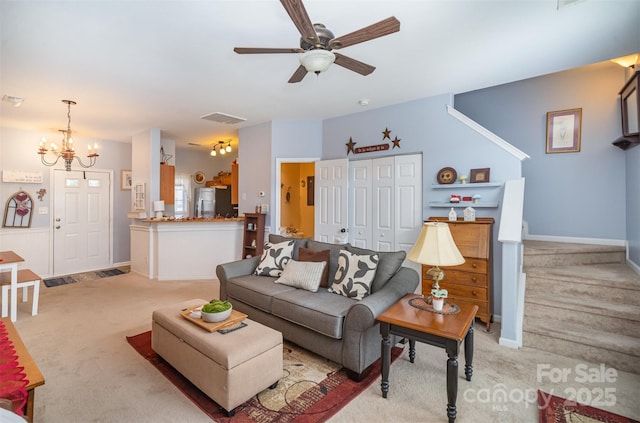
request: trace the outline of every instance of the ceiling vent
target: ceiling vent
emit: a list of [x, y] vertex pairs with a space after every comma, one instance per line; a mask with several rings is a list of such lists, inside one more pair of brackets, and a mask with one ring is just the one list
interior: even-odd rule
[[246, 121], [246, 118], [239, 117], [219, 112], [215, 112], [207, 115], [201, 116], [201, 119], [207, 120], [220, 123], [230, 124], [234, 124]]

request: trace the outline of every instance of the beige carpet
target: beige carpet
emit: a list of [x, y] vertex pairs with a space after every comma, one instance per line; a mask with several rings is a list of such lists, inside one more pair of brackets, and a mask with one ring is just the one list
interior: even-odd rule
[[[119, 422], [211, 422], [208, 418], [126, 343], [125, 337], [150, 330], [151, 312], [158, 307], [193, 298], [216, 298], [218, 293], [218, 281], [151, 281], [133, 273], [51, 288], [41, 287], [39, 315], [30, 316], [30, 303], [19, 303], [17, 328], [46, 379], [45, 385], [36, 389], [35, 400], [35, 422], [54, 423]], [[579, 377], [581, 369], [598, 370], [598, 365], [528, 349], [512, 350], [498, 345], [500, 325], [492, 324], [492, 333], [487, 333], [479, 323], [476, 328], [473, 380], [467, 383], [463, 376], [463, 356], [460, 363], [457, 422], [537, 422], [537, 388], [567, 398], [572, 391], [595, 397], [606, 388], [614, 395], [614, 406], [600, 407], [631, 418], [640, 419], [640, 403], [637, 399], [640, 388], [640, 375], [618, 372], [615, 381], [583, 383]], [[382, 397], [377, 382], [331, 419], [330, 422], [446, 422], [445, 352], [438, 348], [418, 343], [416, 362], [411, 364], [405, 354], [391, 366], [389, 398]], [[571, 372], [565, 379], [548, 377], [565, 368]], [[552, 369], [537, 381], [537, 366]]]

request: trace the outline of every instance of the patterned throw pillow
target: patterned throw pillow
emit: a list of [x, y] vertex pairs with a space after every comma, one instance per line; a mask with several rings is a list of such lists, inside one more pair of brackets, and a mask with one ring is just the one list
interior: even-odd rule
[[285, 267], [279, 279], [274, 282], [277, 283], [307, 290], [316, 293], [320, 285], [322, 275], [326, 266], [326, 262], [306, 262], [298, 261], [291, 259]]
[[329, 289], [329, 291], [357, 300], [361, 300], [371, 293], [371, 285], [375, 277], [378, 260], [378, 254], [366, 255], [360, 255], [354, 254], [346, 250], [341, 250], [338, 259], [338, 268], [333, 283]]
[[287, 263], [292, 259], [294, 240], [273, 244], [269, 242], [265, 243], [263, 252], [261, 258], [261, 260], [254, 273], [255, 275], [266, 276], [279, 277]]

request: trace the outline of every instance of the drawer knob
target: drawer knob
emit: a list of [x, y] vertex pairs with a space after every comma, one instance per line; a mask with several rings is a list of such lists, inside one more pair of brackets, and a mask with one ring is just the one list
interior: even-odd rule
[[477, 296], [477, 291], [473, 290], [472, 293], [472, 295]]
[[473, 276], [472, 279], [473, 282], [477, 282], [477, 277]]
[[477, 263], [472, 263], [472, 267], [475, 268], [477, 268]]

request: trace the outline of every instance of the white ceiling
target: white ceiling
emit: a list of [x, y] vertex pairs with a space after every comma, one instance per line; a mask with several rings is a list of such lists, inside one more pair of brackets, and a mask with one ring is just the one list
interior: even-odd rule
[[[71, 127], [78, 137], [123, 141], [148, 128], [161, 128], [166, 138], [175, 140], [177, 146], [195, 143], [210, 146], [219, 139], [237, 139], [238, 128], [280, 119], [322, 119], [364, 111], [357, 101], [368, 98], [370, 109], [449, 92], [460, 93], [591, 64], [640, 51], [640, 0], [583, 0], [558, 9], [556, 0], [466, 0], [420, 1], [306, 0], [305, 5], [312, 22], [322, 22], [338, 37], [393, 15], [401, 22], [400, 32], [342, 49], [340, 53], [377, 67], [370, 76], [362, 76], [336, 65], [318, 77], [310, 73], [299, 84], [286, 83], [299, 64], [296, 54], [237, 55], [232, 47], [299, 47], [299, 34], [278, 0], [122, 1], [0, 1], [1, 28], [0, 61], [0, 93], [25, 98], [21, 108], [1, 102], [1, 126], [41, 131], [55, 131], [66, 127], [66, 108], [61, 99], [74, 99]], [[248, 119], [243, 124], [229, 125], [202, 120], [200, 116], [219, 111]]]

